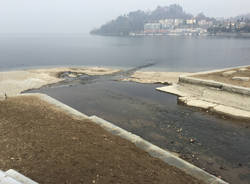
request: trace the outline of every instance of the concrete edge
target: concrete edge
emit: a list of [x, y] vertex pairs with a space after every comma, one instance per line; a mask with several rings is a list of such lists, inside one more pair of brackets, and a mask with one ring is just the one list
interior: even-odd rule
[[191, 164], [183, 160], [169, 152], [160, 148], [157, 146], [145, 140], [138, 136], [118, 127], [115, 125], [111, 123], [96, 116], [91, 116], [90, 119], [103, 128], [109, 132], [113, 134], [121, 137], [133, 143], [139, 148], [145, 151], [151, 155], [153, 157], [158, 158], [168, 164], [177, 168], [194, 177], [203, 181], [208, 184], [226, 184], [228, 183], [224, 181]]
[[185, 83], [197, 85], [204, 86], [212, 87], [232, 93], [235, 93], [243, 95], [249, 95], [250, 97], [250, 88], [242, 87], [237, 86], [223, 83], [210, 80], [208, 80], [200, 79], [188, 76], [180, 76], [179, 79], [179, 83]]
[[168, 86], [160, 87], [156, 88], [157, 91], [167, 93], [174, 95], [176, 95], [178, 97], [185, 97], [190, 96], [190, 95], [184, 92], [182, 92], [178, 90], [177, 89], [177, 85], [172, 85]]
[[248, 111], [243, 110], [232, 107], [221, 105], [215, 105], [214, 107], [210, 108], [210, 111], [219, 114], [229, 117], [239, 120], [245, 120], [249, 121], [250, 119], [250, 112]]
[[21, 183], [26, 184], [38, 184], [38, 183], [27, 177], [16, 171], [12, 169], [9, 170], [5, 172], [6, 176], [8, 176], [12, 178]]
[[158, 158], [164, 162], [179, 169], [195, 178], [199, 179], [203, 181], [208, 184], [228, 184], [228, 183], [219, 178], [216, 177], [197, 167], [183, 160], [171, 153], [158, 147], [136, 135], [129, 132], [111, 123], [96, 116], [92, 116], [90, 117], [76, 110], [57, 100], [45, 94], [39, 93], [34, 94], [32, 93], [28, 93], [26, 94], [22, 94], [18, 96], [35, 96], [53, 105], [62, 110], [68, 114], [81, 119], [88, 119], [100, 126], [112, 134], [119, 136], [131, 142], [141, 149], [147, 152], [153, 157]]
[[195, 75], [209, 74], [212, 73], [220, 72], [228, 70], [238, 69], [246, 67], [250, 67], [250, 65], [244, 65], [240, 66], [234, 67], [229, 67], [221, 69], [210, 70], [208, 71], [196, 72], [184, 75], [181, 75], [181, 77], [189, 77]]

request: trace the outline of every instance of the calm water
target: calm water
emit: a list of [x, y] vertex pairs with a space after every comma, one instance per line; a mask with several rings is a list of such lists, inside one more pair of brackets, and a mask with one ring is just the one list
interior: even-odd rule
[[157, 63], [154, 67], [163, 70], [190, 71], [197, 71], [225, 67], [250, 64], [250, 39], [226, 38], [206, 37], [202, 38], [164, 37], [138, 37], [134, 38], [124, 37], [106, 37], [83, 35], [0, 35], [0, 69], [3, 70], [9, 68], [20, 68], [57, 65], [93, 65], [102, 66], [125, 67], [130, 67], [139, 66], [151, 62]]

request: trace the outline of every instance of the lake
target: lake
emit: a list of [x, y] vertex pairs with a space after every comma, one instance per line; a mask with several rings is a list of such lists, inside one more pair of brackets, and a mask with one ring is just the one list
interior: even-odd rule
[[121, 67], [133, 67], [143, 65], [149, 63], [156, 63], [149, 69], [169, 71], [196, 71], [235, 66], [242, 65], [246, 65], [250, 63], [250, 39], [242, 38], [204, 37], [114, 37], [107, 37], [84, 35], [52, 35], [0, 35], [0, 70], [19, 68], [66, 65], [77, 65]]
[[[121, 74], [127, 76], [132, 72], [124, 72], [118, 75], [85, 77], [75, 80], [71, 80], [30, 91], [28, 92], [40, 92], [45, 93], [88, 115], [96, 115], [110, 121], [119, 126], [138, 135], [163, 148], [179, 154], [184, 159], [232, 183], [250, 183], [250, 146], [250, 135], [249, 122], [239, 121], [234, 121], [195, 109], [177, 104], [177, 96], [159, 92], [155, 90], [158, 84], [141, 84], [117, 81]], [[237, 38], [209, 37], [106, 37], [84, 35], [0, 35], [0, 69], [5, 70], [21, 68], [56, 66], [102, 66], [124, 68], [134, 68], [139, 69], [143, 66], [150, 66], [142, 70], [181, 71], [197, 71], [250, 64], [250, 39]], [[194, 144], [189, 141], [195, 139]], [[154, 65], [146, 65], [152, 63]]]

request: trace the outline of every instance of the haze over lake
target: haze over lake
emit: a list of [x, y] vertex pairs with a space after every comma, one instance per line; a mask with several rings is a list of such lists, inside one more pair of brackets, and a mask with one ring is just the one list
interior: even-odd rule
[[1, 70], [9, 69], [33, 67], [61, 65], [78, 65], [124, 67], [133, 67], [143, 65], [149, 63], [155, 63], [155, 65], [148, 69], [158, 69], [168, 71], [196, 71], [235, 66], [242, 65], [246, 65], [250, 63], [250, 39], [238, 38], [206, 37], [107, 37], [84, 35], [61, 35], [51, 34], [39, 35], [0, 35], [0, 66]]

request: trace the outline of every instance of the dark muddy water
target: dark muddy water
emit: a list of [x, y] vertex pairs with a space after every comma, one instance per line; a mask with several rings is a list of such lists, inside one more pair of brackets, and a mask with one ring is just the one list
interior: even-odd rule
[[177, 97], [172, 95], [156, 91], [155, 88], [161, 86], [154, 84], [141, 84], [129, 82], [124, 82], [114, 81], [114, 76], [110, 77], [95, 77], [83, 76], [76, 80], [67, 79], [69, 81], [46, 87], [39, 90], [33, 90], [30, 92], [40, 92], [45, 93], [55, 98], [88, 115], [96, 115], [140, 136], [164, 149], [177, 153], [184, 159], [200, 167], [217, 176], [220, 176], [231, 183], [250, 183], [250, 124], [242, 121], [235, 121], [216, 116], [199, 110], [177, 104]]

